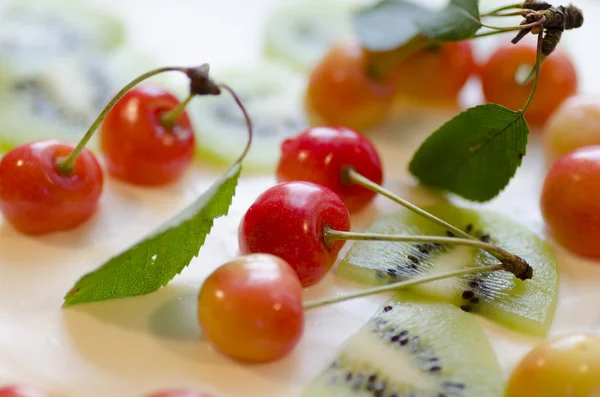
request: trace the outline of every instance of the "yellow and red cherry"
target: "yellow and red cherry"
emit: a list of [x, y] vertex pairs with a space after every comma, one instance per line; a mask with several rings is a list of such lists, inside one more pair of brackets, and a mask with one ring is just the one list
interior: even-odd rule
[[[513, 110], [518, 110], [523, 107], [530, 95], [533, 85], [533, 81], [527, 84], [520, 84], [519, 71], [533, 67], [535, 63], [537, 52], [536, 46], [530, 43], [515, 45], [511, 44], [500, 46], [481, 68], [481, 80], [485, 101], [502, 105]], [[577, 72], [570, 58], [558, 48], [552, 55], [546, 58], [541, 67], [538, 89], [530, 106], [525, 113], [525, 117], [528, 123], [535, 127], [543, 127], [549, 118], [564, 101], [577, 93], [578, 85]]]
[[66, 158], [75, 148], [75, 144], [54, 140], [32, 142], [16, 147], [4, 156], [0, 162], [0, 208], [4, 217], [14, 228], [23, 233], [31, 235], [38, 235], [73, 229], [87, 221], [96, 211], [103, 188], [103, 172], [95, 156], [88, 149], [83, 149], [73, 163], [72, 171], [64, 172], [58, 167], [58, 163]]
[[541, 196], [541, 210], [546, 223], [557, 241], [563, 246], [579, 256], [591, 258], [600, 258], [600, 193], [600, 146], [591, 146], [578, 149], [558, 159], [551, 167], [544, 181]]
[[355, 184], [345, 183], [342, 179], [342, 172], [344, 168], [349, 166], [365, 177], [378, 184], [382, 183], [383, 176], [381, 160], [373, 144], [363, 135], [351, 129], [344, 127], [332, 127], [321, 126], [308, 129], [297, 136], [284, 141], [281, 146], [281, 154], [276, 172], [277, 182], [302, 181], [307, 181], [325, 186], [335, 192], [344, 202], [351, 213], [361, 210], [373, 200], [377, 193]]
[[305, 97], [305, 106], [308, 113], [318, 120], [319, 124], [338, 125], [346, 126], [363, 132], [381, 123], [387, 117], [393, 98], [393, 87], [384, 81], [380, 81], [369, 75], [369, 67], [367, 54], [356, 39], [349, 39], [335, 44], [310, 74]]
[[0, 387], [0, 397], [47, 397], [47, 394], [41, 390], [33, 386], [21, 384], [17, 385], [12, 385]]
[[239, 246], [242, 254], [261, 253], [275, 255], [285, 260], [296, 272], [303, 287], [309, 287], [319, 282], [327, 273], [336, 261], [338, 253], [344, 245], [344, 241], [336, 241], [330, 244], [325, 244], [324, 233], [326, 225], [337, 231], [348, 231], [350, 227], [349, 213], [344, 203], [338, 195], [328, 188], [311, 182], [295, 181], [280, 183], [264, 191], [249, 208], [243, 217], [239, 226]]
[[578, 148], [596, 145], [600, 145], [600, 96], [594, 96], [583, 95], [572, 97], [565, 101], [552, 116], [545, 127], [543, 134], [544, 144], [546, 156], [550, 164], [559, 158]]
[[208, 394], [203, 392], [193, 390], [183, 389], [173, 389], [171, 390], [166, 390], [148, 395], [145, 397], [212, 397]]
[[[393, 84], [396, 98], [414, 102], [436, 105], [451, 104], [456, 104], [459, 94], [471, 76], [477, 72], [477, 64], [475, 60], [471, 43], [467, 41], [449, 42], [438, 46], [434, 46], [414, 52], [393, 66], [387, 74], [387, 79]], [[395, 51], [401, 52], [405, 48], [401, 48]]]
[[172, 182], [181, 177], [193, 160], [195, 144], [195, 136], [188, 114], [184, 111], [172, 122], [165, 122], [164, 117], [180, 105], [180, 100], [162, 88], [150, 86], [140, 86], [129, 91], [110, 111], [100, 127], [100, 146], [106, 163], [107, 171], [112, 175], [126, 182], [138, 185], [160, 185]]
[[198, 299], [198, 320], [205, 338], [216, 350], [229, 357], [238, 361], [254, 363], [268, 363], [282, 358], [293, 350], [301, 338], [304, 327], [304, 313], [302, 301], [303, 289], [294, 269], [282, 259], [272, 255], [257, 254], [239, 257], [223, 265], [210, 275], [201, 287]]
[[560, 336], [544, 341], [527, 354], [512, 372], [507, 385], [506, 397], [594, 397], [600, 395], [600, 340], [597, 336], [585, 334], [573, 334]]

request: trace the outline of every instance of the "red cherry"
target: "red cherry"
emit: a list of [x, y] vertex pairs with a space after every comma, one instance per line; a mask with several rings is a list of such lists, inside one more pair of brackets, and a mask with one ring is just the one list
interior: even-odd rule
[[362, 209], [374, 199], [376, 193], [355, 184], [344, 184], [341, 179], [342, 169], [346, 166], [351, 166], [359, 173], [377, 184], [381, 184], [383, 177], [381, 161], [377, 152], [372, 143], [363, 135], [353, 130], [343, 127], [314, 127], [305, 131], [294, 138], [289, 138], [282, 143], [281, 154], [276, 174], [279, 182], [299, 180], [311, 182], [323, 185], [331, 189], [341, 197], [350, 212], [354, 212]]
[[289, 263], [296, 272], [303, 286], [307, 287], [315, 284], [321, 280], [331, 268], [344, 244], [344, 241], [336, 241], [330, 246], [326, 245], [323, 238], [323, 232], [325, 225], [339, 231], [348, 231], [350, 227], [350, 219], [348, 211], [340, 197], [328, 188], [313, 183], [296, 181], [281, 183], [265, 191], [250, 207], [242, 219], [239, 229], [239, 243], [241, 252], [245, 254], [254, 253], [274, 254]]
[[198, 319], [205, 337], [216, 349], [234, 359], [247, 362], [262, 363], [280, 359], [292, 351], [302, 336], [304, 323], [304, 315], [302, 303], [302, 287], [294, 270], [283, 259], [270, 255], [256, 254], [238, 258], [222, 266], [209, 276], [201, 288], [198, 300]]
[[0, 397], [45, 397], [48, 395], [35, 387], [28, 385], [12, 385], [10, 386], [0, 387]]
[[541, 209], [545, 220], [558, 242], [577, 255], [592, 258], [600, 258], [600, 193], [600, 146], [591, 146], [576, 150], [558, 159], [549, 171], [545, 179], [541, 195]]
[[195, 138], [191, 123], [186, 112], [182, 113], [171, 130], [162, 126], [161, 117], [181, 103], [177, 98], [163, 89], [157, 87], [143, 86], [131, 90], [114, 106], [105, 119], [100, 129], [100, 143], [109, 173], [129, 183], [140, 185], [159, 185], [171, 182], [179, 178], [192, 162], [195, 148]]
[[211, 397], [210, 395], [202, 392], [192, 390], [180, 389], [174, 389], [172, 390], [167, 390], [156, 393], [150, 394], [145, 397]]
[[75, 148], [75, 144], [50, 140], [25, 144], [15, 148], [4, 156], [0, 162], [0, 207], [6, 220], [23, 233], [34, 235], [73, 229], [88, 220], [96, 210], [103, 187], [103, 176], [101, 168], [94, 155], [85, 148], [76, 159], [73, 172], [68, 175], [61, 173], [57, 168], [57, 161], [67, 157]]

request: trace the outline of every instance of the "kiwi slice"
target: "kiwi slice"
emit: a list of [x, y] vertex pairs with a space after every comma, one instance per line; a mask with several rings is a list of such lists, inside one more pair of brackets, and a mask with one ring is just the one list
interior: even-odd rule
[[[244, 161], [244, 167], [248, 170], [264, 172], [273, 170], [280, 156], [280, 144], [284, 139], [296, 135], [310, 125], [301, 107], [302, 89], [304, 82], [301, 76], [280, 65], [268, 62], [248, 69], [231, 70], [213, 74], [214, 79], [227, 84], [234, 89], [242, 101], [252, 120], [254, 139], [251, 149]], [[206, 158], [224, 166], [228, 166], [239, 157], [247, 141], [247, 128], [243, 114], [229, 93], [224, 90], [220, 96], [204, 97], [198, 98], [191, 102], [187, 109], [197, 135], [198, 152], [201, 158]]]
[[[430, 212], [453, 225], [484, 241], [492, 243], [524, 258], [534, 269], [533, 280], [522, 281], [505, 272], [466, 275], [461, 277], [433, 282], [411, 289], [411, 294], [428, 296], [454, 304], [465, 311], [479, 314], [513, 330], [537, 336], [546, 336], [553, 318], [557, 300], [558, 278], [555, 258], [548, 245], [535, 234], [521, 225], [493, 212], [472, 210], [445, 203], [425, 208]], [[342, 277], [370, 284], [382, 284], [454, 270], [470, 266], [481, 266], [497, 263], [496, 259], [484, 251], [469, 247], [454, 245], [424, 244], [389, 242], [356, 242], [340, 263], [338, 270]], [[367, 231], [375, 233], [419, 235], [446, 235], [445, 230], [418, 215], [407, 211], [388, 215], [374, 223]]]
[[450, 304], [421, 301], [409, 301], [398, 295], [388, 302], [373, 316], [371, 320], [345, 343], [332, 365], [321, 373], [308, 387], [303, 397], [476, 397], [500, 397], [503, 392], [503, 373], [488, 339], [475, 319]]
[[[35, 140], [53, 138], [76, 142], [87, 130], [103, 108], [124, 85], [140, 74], [152, 68], [153, 62], [145, 56], [124, 48], [123, 51], [116, 52], [109, 56], [104, 53], [85, 54], [80, 56], [59, 57], [45, 61], [43, 69], [13, 69], [10, 73], [10, 78], [0, 83], [0, 146], [5, 150], [10, 149], [17, 145]], [[90, 142], [91, 149], [95, 148], [96, 139]]]
[[0, 68], [29, 68], [40, 69], [48, 59], [97, 51], [110, 51], [124, 42], [124, 28], [120, 20], [103, 9], [84, 1], [72, 0], [13, 0], [0, 4]]
[[287, 4], [276, 9], [267, 20], [265, 28], [264, 50], [266, 55], [284, 62], [300, 71], [305, 72], [311, 70], [324, 55], [329, 48], [338, 40], [352, 33], [351, 15], [352, 7], [347, 4], [341, 4], [337, 2], [329, 2], [312, 0], [291, 4]]

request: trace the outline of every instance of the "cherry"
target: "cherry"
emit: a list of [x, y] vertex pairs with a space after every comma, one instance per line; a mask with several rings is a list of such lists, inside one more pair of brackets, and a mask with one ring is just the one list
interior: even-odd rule
[[156, 393], [150, 394], [145, 397], [211, 397], [210, 395], [203, 392], [191, 390], [183, 389], [174, 389], [172, 390], [167, 390]]
[[45, 397], [48, 395], [37, 388], [29, 385], [11, 385], [9, 386], [0, 387], [0, 397]]
[[[498, 48], [481, 68], [481, 78], [483, 90], [486, 101], [499, 104], [514, 110], [521, 109], [529, 97], [534, 82], [524, 85], [520, 84], [517, 76], [520, 69], [524, 67], [532, 68], [536, 58], [536, 46], [530, 43], [515, 45], [503, 45]], [[525, 113], [526, 120], [533, 126], [543, 126], [556, 109], [569, 97], [576, 93], [578, 82], [576, 70], [572, 62], [566, 54], [558, 48], [552, 55], [546, 58], [540, 69], [539, 85], [535, 96], [530, 106]]]
[[541, 208], [544, 219], [559, 243], [574, 253], [584, 257], [600, 258], [600, 205], [600, 146], [592, 146], [578, 149], [558, 159], [550, 169], [545, 179], [541, 195]]
[[587, 146], [600, 145], [600, 98], [596, 96], [574, 96], [565, 101], [553, 115], [548, 122], [544, 131], [543, 136], [546, 156], [550, 163], [578, 148]]
[[327, 245], [324, 240], [323, 231], [326, 225], [338, 231], [349, 231], [350, 221], [348, 210], [338, 195], [324, 186], [302, 181], [280, 183], [270, 188], [260, 195], [247, 211], [241, 221], [239, 228], [239, 242], [240, 250], [243, 254], [258, 253], [272, 254], [283, 259], [291, 265], [298, 275], [303, 287], [314, 285], [321, 280], [332, 267], [345, 242], [337, 241]]
[[29, 143], [16, 147], [4, 156], [0, 162], [0, 208], [6, 220], [22, 233], [33, 235], [47, 234], [53, 232], [70, 230], [80, 225], [90, 218], [96, 210], [103, 188], [103, 174], [100, 166], [94, 155], [85, 148], [75, 160], [72, 171], [68, 173], [62, 172], [57, 165], [58, 161], [68, 156], [74, 149], [74, 144], [53, 140]]
[[302, 304], [302, 286], [295, 272], [283, 259], [270, 255], [257, 254], [237, 258], [220, 267], [207, 278], [200, 290], [198, 301], [198, 319], [205, 338], [220, 352], [236, 360], [247, 362], [262, 363], [278, 360], [291, 352], [302, 336], [304, 324], [304, 314]]
[[133, 89], [123, 96], [107, 115], [100, 129], [100, 144], [106, 163], [107, 169], [110, 174], [130, 183], [140, 185], [159, 185], [168, 183], [177, 179], [185, 172], [192, 161], [195, 149], [195, 136], [187, 113], [183, 111], [172, 121], [162, 118], [181, 104], [177, 98], [162, 88], [151, 86], [141, 86]]
[[297, 136], [284, 141], [281, 146], [281, 155], [276, 172], [277, 180], [281, 182], [298, 180], [312, 182], [328, 187], [341, 197], [350, 212], [359, 211], [371, 202], [377, 193], [358, 185], [345, 183], [342, 179], [342, 171], [347, 166], [352, 166], [356, 171], [377, 184], [381, 184], [383, 178], [381, 161], [377, 152], [372, 143], [360, 133], [345, 127], [327, 127], [323, 126], [310, 128]]
[[568, 334], [552, 338], [543, 342], [528, 353], [516, 367], [510, 377], [507, 386], [507, 397], [532, 397], [536, 396], [553, 397], [591, 397], [600, 395], [600, 340], [597, 336], [585, 334]]
[[393, 86], [382, 81], [377, 81], [368, 74], [368, 66], [366, 53], [357, 40], [346, 40], [335, 44], [310, 74], [305, 100], [307, 112], [326, 124], [343, 125], [361, 131], [371, 128], [383, 121], [387, 115], [392, 102], [393, 94]]
[[[394, 85], [396, 97], [410, 101], [433, 104], [455, 104], [462, 89], [470, 77], [476, 72], [477, 68], [471, 43], [467, 41], [449, 42], [438, 46], [430, 47], [414, 52], [393, 66], [387, 74], [387, 78]], [[402, 47], [387, 55], [389, 57], [394, 57], [394, 53], [400, 53], [406, 48]]]

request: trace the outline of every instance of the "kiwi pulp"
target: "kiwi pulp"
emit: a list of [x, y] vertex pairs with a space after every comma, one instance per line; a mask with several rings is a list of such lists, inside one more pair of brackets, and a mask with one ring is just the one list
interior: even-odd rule
[[[479, 314], [513, 330], [536, 336], [546, 336], [551, 324], [557, 301], [558, 279], [555, 258], [548, 245], [532, 232], [515, 222], [495, 213], [462, 208], [447, 204], [438, 204], [424, 209], [485, 242], [489, 242], [525, 259], [534, 269], [533, 279], [524, 281], [516, 279], [512, 274], [505, 272], [474, 274], [434, 282], [410, 289], [412, 294], [432, 297], [455, 305], [465, 311]], [[496, 259], [480, 249], [462, 246], [389, 242], [355, 242], [341, 261], [338, 270], [340, 276], [372, 285], [383, 284], [455, 270], [469, 266], [483, 266], [498, 263]], [[382, 217], [366, 230], [373, 233], [415, 235], [447, 235], [445, 230], [420, 216], [407, 211]]]
[[344, 344], [338, 356], [329, 368], [325, 369], [309, 386], [302, 396], [308, 397], [500, 397], [503, 392], [503, 373], [488, 339], [475, 319], [450, 304], [407, 300], [402, 294], [398, 294], [375, 314], [368, 323], [364, 326]]

